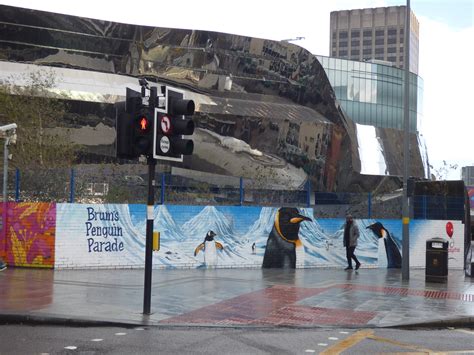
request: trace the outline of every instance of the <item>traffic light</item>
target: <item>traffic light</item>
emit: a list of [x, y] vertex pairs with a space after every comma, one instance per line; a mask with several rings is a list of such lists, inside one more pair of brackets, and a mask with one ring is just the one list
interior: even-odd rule
[[153, 152], [153, 119], [150, 110], [147, 108], [139, 111], [135, 113], [133, 118], [132, 125], [132, 144], [134, 153], [137, 157], [141, 155], [151, 156]]
[[146, 107], [142, 103], [142, 97], [140, 93], [128, 88], [125, 102], [120, 102], [116, 104], [116, 130], [117, 134], [116, 143], [116, 155], [118, 158], [131, 159], [136, 159], [141, 155], [152, 156], [153, 152], [153, 124], [153, 108]]
[[125, 106], [126, 106], [125, 102], [119, 102], [115, 104], [116, 116], [116, 158], [132, 159], [137, 157], [134, 155], [131, 137], [131, 124], [132, 122], [130, 113], [126, 112]]
[[192, 140], [183, 138], [183, 134], [187, 136], [194, 134], [194, 122], [192, 118], [186, 117], [194, 114], [195, 106], [194, 101], [185, 99], [183, 91], [168, 87], [166, 87], [165, 95], [166, 101], [164, 110], [159, 109], [155, 109], [155, 118], [154, 116], [155, 125], [154, 158], [158, 159], [183, 162], [183, 155], [189, 155], [193, 154], [194, 144]]

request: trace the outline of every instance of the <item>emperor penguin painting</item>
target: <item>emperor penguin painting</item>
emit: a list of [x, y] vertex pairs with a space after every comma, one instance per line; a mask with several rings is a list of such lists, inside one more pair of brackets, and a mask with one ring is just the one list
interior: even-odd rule
[[365, 228], [370, 229], [379, 239], [383, 239], [384, 244], [387, 258], [387, 268], [401, 268], [402, 260], [401, 253], [398, 246], [390, 232], [379, 222], [374, 223]]
[[311, 219], [300, 214], [296, 208], [283, 207], [277, 211], [272, 229], [268, 237], [263, 260], [262, 268], [296, 268], [296, 247], [302, 245], [299, 236], [300, 223], [304, 221], [311, 221]]
[[195, 257], [202, 249], [204, 253], [204, 264], [207, 266], [212, 267], [217, 265], [217, 249], [223, 250], [222, 244], [214, 240], [216, 233], [210, 229], [207, 233], [205, 238], [203, 242], [197, 246], [195, 250], [194, 255]]

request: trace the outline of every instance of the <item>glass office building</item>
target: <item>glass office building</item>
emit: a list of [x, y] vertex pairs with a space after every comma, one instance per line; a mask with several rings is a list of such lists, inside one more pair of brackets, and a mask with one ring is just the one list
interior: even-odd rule
[[[404, 70], [389, 65], [377, 64], [369, 62], [361, 62], [322, 56], [316, 56], [322, 65], [334, 90], [337, 98], [345, 112], [354, 122], [384, 128], [391, 128], [403, 130], [403, 107], [404, 91], [403, 86]], [[416, 132], [421, 130], [422, 120], [422, 105], [423, 83], [422, 79], [414, 73], [410, 73], [410, 132]]]

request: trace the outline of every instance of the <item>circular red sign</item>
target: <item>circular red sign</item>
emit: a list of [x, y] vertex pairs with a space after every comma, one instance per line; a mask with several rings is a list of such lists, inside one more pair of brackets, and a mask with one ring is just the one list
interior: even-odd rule
[[170, 119], [167, 115], [163, 116], [162, 115], [160, 125], [162, 132], [166, 134], [171, 132], [171, 124]]

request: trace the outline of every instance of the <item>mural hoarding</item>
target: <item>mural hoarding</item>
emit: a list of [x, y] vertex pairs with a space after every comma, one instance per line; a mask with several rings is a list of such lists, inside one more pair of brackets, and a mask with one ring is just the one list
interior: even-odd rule
[[[191, 206], [161, 205], [154, 208], [154, 229], [161, 234], [161, 250], [153, 253], [153, 264], [154, 268], [261, 267], [270, 249], [279, 251], [271, 255], [273, 260], [269, 267], [345, 267], [346, 255], [343, 245], [344, 219], [315, 219], [311, 208], [295, 209], [299, 216], [289, 216], [298, 226], [295, 233], [277, 225], [284, 211], [275, 207], [205, 206]], [[146, 211], [144, 205], [115, 205], [57, 204], [55, 268], [140, 267], [144, 266]], [[401, 257], [402, 224], [400, 220], [355, 219], [361, 231], [356, 253], [363, 267], [398, 267], [397, 254]], [[463, 226], [460, 221], [413, 220], [410, 225], [410, 266], [421, 268], [425, 266], [426, 240], [436, 237], [442, 237], [449, 241], [449, 268], [463, 268]], [[285, 239], [283, 243], [277, 242], [286, 249], [284, 253], [270, 245], [270, 240], [278, 237]], [[281, 256], [290, 259], [295, 256], [294, 265], [278, 261]]]
[[8, 207], [6, 213], [2, 213], [6, 219], [6, 239], [4, 243], [5, 249], [5, 260], [8, 265], [27, 267], [36, 267], [53, 268], [55, 260], [56, 203], [8, 203]]

